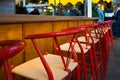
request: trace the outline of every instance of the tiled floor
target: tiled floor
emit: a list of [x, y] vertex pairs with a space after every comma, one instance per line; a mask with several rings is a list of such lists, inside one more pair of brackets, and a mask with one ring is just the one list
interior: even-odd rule
[[120, 80], [120, 39], [118, 40], [114, 40], [115, 47], [113, 52], [113, 50], [112, 49], [109, 57], [108, 65], [107, 69], [106, 78], [105, 80]]

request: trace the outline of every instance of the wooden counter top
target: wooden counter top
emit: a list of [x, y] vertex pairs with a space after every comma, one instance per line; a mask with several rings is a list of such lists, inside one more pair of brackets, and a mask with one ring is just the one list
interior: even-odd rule
[[0, 23], [20, 23], [33, 22], [49, 21], [62, 21], [66, 20], [64, 21], [69, 20], [69, 21], [72, 20], [84, 20], [82, 19], [86, 20], [90, 19], [88, 20], [94, 20], [98, 18], [89, 18], [82, 16], [48, 16], [34, 15], [28, 15], [14, 14], [10, 15], [12, 14], [0, 14]]

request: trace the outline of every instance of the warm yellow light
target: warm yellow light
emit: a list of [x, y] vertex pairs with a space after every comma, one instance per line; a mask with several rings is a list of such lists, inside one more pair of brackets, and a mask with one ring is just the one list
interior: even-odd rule
[[[101, 0], [92, 0], [93, 3], [97, 3]], [[102, 0], [108, 2], [108, 3], [112, 0]]]
[[107, 0], [105, 1], [109, 3], [111, 1], [112, 0]]
[[18, 5], [20, 4], [20, 0], [15, 0], [17, 6]]
[[[59, 2], [62, 3], [64, 5], [65, 5], [69, 2], [73, 3], [71, 4], [77, 4], [75, 3], [80, 2], [84, 3], [84, 0], [49, 0], [49, 4], [52, 4], [50, 3], [55, 4], [56, 1], [56, 6]], [[100, 0], [92, 0], [92, 2], [97, 4], [99, 1]], [[109, 3], [111, 0], [105, 0]]]
[[78, 2], [82, 2], [82, 4], [84, 0], [54, 0], [49, 0], [49, 4], [52, 4], [50, 3], [55, 4], [56, 1], [56, 6], [59, 2], [60, 1], [60, 4], [61, 2], [64, 6], [65, 5], [69, 2], [71, 2], [73, 5], [77, 3]]
[[98, 3], [100, 1], [98, 0], [92, 0], [93, 3]]

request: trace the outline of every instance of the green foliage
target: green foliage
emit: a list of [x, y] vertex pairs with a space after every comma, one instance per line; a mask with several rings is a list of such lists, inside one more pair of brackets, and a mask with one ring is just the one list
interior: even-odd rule
[[45, 13], [43, 14], [46, 15], [53, 15], [53, 13], [51, 9], [47, 8]]

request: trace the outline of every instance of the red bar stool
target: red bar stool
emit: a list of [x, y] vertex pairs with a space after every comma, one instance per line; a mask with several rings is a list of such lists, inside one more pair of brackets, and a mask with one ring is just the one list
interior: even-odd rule
[[[103, 69], [103, 73], [102, 71], [103, 77], [106, 77], [105, 76], [105, 74], [108, 60], [109, 54], [109, 47], [110, 49], [109, 44], [108, 31], [108, 27], [104, 26], [106, 25], [105, 22], [100, 22], [95, 24], [99, 25], [98, 26], [97, 29], [97, 34], [99, 34], [98, 37], [100, 41], [100, 50], [102, 54], [102, 59]], [[95, 33], [94, 32], [94, 34], [95, 34]], [[104, 78], [103, 78], [103, 79], [104, 79]]]
[[112, 35], [112, 30], [109, 26], [109, 24], [112, 22], [106, 21], [98, 23], [97, 23], [101, 29], [101, 32], [103, 37], [101, 37], [101, 44], [102, 42], [101, 48], [103, 56], [103, 61], [105, 62], [103, 62], [104, 76], [105, 77], [107, 65], [110, 51], [110, 42], [112, 42], [112, 48], [114, 48], [114, 45]]
[[107, 41], [106, 46], [107, 44], [107, 51], [109, 57], [110, 49], [110, 43], [112, 43], [112, 48], [113, 50], [114, 46], [112, 35], [112, 29], [113, 28], [109, 27], [109, 22], [108, 21], [104, 21], [103, 28], [102, 26], [104, 34], [106, 38], [106, 43]]
[[98, 35], [99, 33], [100, 45], [101, 50], [100, 50], [102, 53], [103, 69], [103, 76], [105, 77], [106, 68], [108, 60], [108, 55], [109, 57], [108, 53], [109, 55], [109, 44], [108, 31], [107, 33], [108, 28], [106, 27], [104, 22], [99, 22], [95, 24], [99, 25], [98, 26], [98, 30], [97, 28], [98, 32], [97, 31]]
[[[95, 24], [91, 25], [91, 29], [92, 27], [93, 29], [90, 33], [93, 38], [92, 42], [93, 46], [93, 49], [94, 53], [93, 51], [94, 55], [93, 53], [94, 57], [95, 67], [96, 72], [96, 76], [97, 80], [99, 80], [103, 79], [101, 80], [104, 80], [104, 75], [103, 64], [103, 60], [102, 56], [103, 56], [101, 49], [101, 45], [102, 41], [101, 43], [101, 37], [103, 37], [101, 33], [101, 28], [97, 25], [99, 24]], [[99, 76], [99, 68], [101, 73]], [[100, 79], [100, 75], [101, 75], [101, 79]], [[95, 44], [95, 45], [94, 46], [94, 44]]]
[[[91, 80], [95, 80], [94, 66], [93, 59], [92, 51], [91, 44], [89, 44], [89, 41], [85, 41], [88, 42], [86, 44], [82, 43], [81, 42], [81, 38], [80, 40], [78, 39], [81, 35], [82, 34], [87, 34], [85, 33], [86, 31], [85, 29], [83, 32], [79, 32], [79, 34], [75, 37], [73, 42], [71, 43], [74, 45], [72, 47], [78, 56], [78, 59], [80, 56], [79, 62], [78, 60], [81, 71], [81, 78], [82, 76], [81, 80], [85, 79], [83, 80], [90, 80], [87, 78], [91, 78]], [[61, 45], [60, 46], [62, 50], [62, 51], [66, 51], [69, 50], [69, 46], [71, 41], [69, 40], [70, 36], [68, 38], [68, 42], [66, 43], [65, 43]], [[83, 28], [79, 28], [75, 27], [76, 28], [71, 28], [63, 30], [64, 31], [68, 31], [73, 29], [74, 30], [78, 30]], [[83, 37], [87, 40], [85, 36]]]
[[[100, 38], [99, 40], [100, 34], [99, 35], [98, 25], [96, 24], [89, 24], [81, 27], [87, 28], [86, 29], [88, 34], [89, 33], [88, 37], [90, 45], [91, 43], [92, 49], [92, 53], [94, 62], [94, 66], [95, 70], [96, 80], [102, 80], [100, 79], [104, 80], [103, 71], [103, 66], [102, 53], [100, 49], [101, 48], [100, 45]], [[86, 41], [82, 39], [81, 43], [82, 42], [84, 42]], [[101, 70], [101, 74], [100, 75], [99, 70]], [[81, 40], [81, 37], [80, 38]], [[100, 78], [101, 77], [103, 78]]]
[[[64, 36], [64, 38], [68, 35], [72, 36], [74, 37], [70, 40], [73, 40], [75, 36], [75, 35], [81, 31], [83, 30], [77, 30], [75, 31], [59, 32], [46, 33], [40, 34], [36, 34], [26, 35], [25, 38], [27, 40], [31, 40], [33, 44], [35, 49], [38, 54], [39, 57], [33, 59], [25, 62], [25, 63], [22, 64], [17, 66], [13, 69], [12, 70], [13, 73], [20, 75], [24, 77], [36, 80], [67, 80], [65, 79], [69, 80], [71, 79], [71, 75], [73, 71], [76, 71], [76, 75], [77, 75], [75, 80], [80, 80], [80, 76], [79, 71], [80, 71], [78, 66], [76, 54], [75, 56], [73, 49], [71, 49], [71, 52], [67, 51], [66, 54], [68, 54], [67, 56], [63, 56], [63, 52], [61, 50], [60, 46], [61, 38], [63, 38]], [[57, 53], [55, 53], [43, 52], [41, 48], [43, 47], [42, 44], [40, 48], [40, 46], [41, 42], [40, 41], [43, 41], [43, 40], [52, 43], [54, 42], [54, 47], [55, 45], [57, 49]], [[45, 43], [46, 44], [49, 46], [49, 47], [49, 48], [53, 49], [53, 47], [51, 47], [50, 48], [49, 44]], [[70, 41], [70, 45], [69, 48], [71, 48], [72, 44]], [[39, 40], [39, 43], [38, 41]]]
[[114, 44], [113, 37], [112, 32], [113, 34], [112, 29], [112, 25], [114, 21], [115, 20], [107, 20], [109, 21], [104, 21], [108, 30], [107, 29], [109, 39], [111, 43], [112, 47], [113, 50], [114, 48]]
[[[102, 80], [104, 80], [103, 71], [103, 66], [102, 53], [100, 47], [101, 49], [100, 44], [100, 34], [98, 34], [99, 29], [98, 31], [98, 25], [96, 24], [87, 24], [89, 25], [80, 26], [79, 28], [79, 26], [67, 29], [67, 30], [74, 29], [80, 29], [81, 27], [84, 28], [82, 27], [86, 28], [87, 33], [88, 37], [87, 38], [85, 37], [78, 37], [78, 39], [81, 43], [85, 43], [89, 45], [90, 43], [92, 48], [92, 53], [94, 61], [95, 72], [96, 78], [97, 80], [101, 80], [100, 77], [100, 75], [102, 75]], [[101, 74], [99, 75], [99, 71], [98, 73], [99, 69], [101, 70]], [[89, 32], [89, 36], [88, 34]], [[94, 36], [93, 34], [94, 32]], [[88, 39], [90, 40], [87, 40]]]
[[12, 58], [14, 56], [20, 52], [24, 50], [26, 45], [24, 41], [16, 40], [4, 40], [0, 41], [0, 69], [3, 64], [4, 66], [5, 76], [5, 80], [13, 80], [13, 77], [11, 72], [11, 68], [8, 62], [8, 59]]

